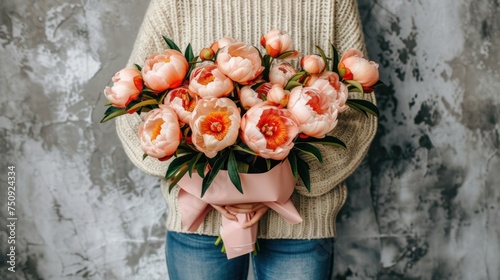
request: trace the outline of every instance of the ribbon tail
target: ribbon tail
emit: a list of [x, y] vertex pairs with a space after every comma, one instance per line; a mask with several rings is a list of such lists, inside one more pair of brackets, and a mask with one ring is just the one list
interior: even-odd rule
[[227, 259], [230, 259], [247, 254], [254, 251], [257, 234], [258, 224], [256, 224], [249, 228], [243, 229], [242, 226], [243, 224], [251, 219], [251, 215], [247, 214], [236, 214], [238, 221], [233, 221], [226, 218], [222, 216], [222, 224], [220, 230], [220, 234], [225, 246], [226, 251]]
[[190, 194], [182, 189], [180, 189], [178, 196], [179, 207], [181, 212], [181, 220], [182, 228], [191, 232], [195, 232], [203, 221], [205, 217], [212, 208], [210, 205], [195, 196]]
[[301, 217], [291, 200], [287, 200], [285, 203], [273, 202], [264, 202], [264, 205], [265, 204], [276, 212], [286, 221], [291, 224], [297, 224], [303, 221]]

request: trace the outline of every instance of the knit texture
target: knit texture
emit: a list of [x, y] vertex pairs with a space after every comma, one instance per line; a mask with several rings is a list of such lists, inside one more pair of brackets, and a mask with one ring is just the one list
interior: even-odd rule
[[[135, 63], [141, 65], [150, 54], [164, 51], [167, 47], [161, 36], [169, 37], [183, 49], [191, 42], [196, 54], [201, 48], [210, 46], [213, 41], [226, 36], [234, 37], [240, 41], [257, 46], [261, 36], [275, 27], [288, 33], [292, 38], [295, 48], [304, 54], [316, 53], [315, 44], [328, 51], [330, 42], [334, 44], [342, 54], [347, 49], [357, 49], [365, 53], [365, 49], [356, 1], [352, 0], [301, 0], [281, 0], [271, 1], [263, 0], [245, 1], [223, 0], [152, 0], [145, 16], [128, 63], [129, 67]], [[345, 202], [347, 193], [344, 181], [358, 166], [366, 154], [376, 131], [377, 119], [350, 109], [339, 115], [338, 126], [330, 134], [346, 142], [347, 149], [334, 148], [321, 145], [316, 146], [321, 150], [323, 157], [323, 164], [312, 158], [305, 158], [310, 167], [311, 185], [311, 192], [307, 191], [300, 180], [297, 182], [296, 191], [291, 197], [303, 220], [302, 224], [292, 225], [287, 223], [271, 210], [261, 219], [259, 226], [259, 238], [280, 238], [303, 239], [335, 237], [335, 218]], [[148, 156], [144, 161], [137, 132], [141, 119], [137, 114], [123, 115], [116, 119], [117, 132], [125, 151], [135, 165], [148, 174], [163, 177], [170, 161], [161, 162]], [[167, 229], [174, 231], [185, 232], [181, 226], [181, 219], [177, 200], [178, 186], [168, 193], [168, 183], [162, 178], [162, 192], [168, 206]], [[220, 214], [213, 209], [207, 216], [197, 233], [211, 235], [219, 235]], [[375, 104], [375, 96], [371, 94], [350, 93], [350, 97], [366, 99]]]

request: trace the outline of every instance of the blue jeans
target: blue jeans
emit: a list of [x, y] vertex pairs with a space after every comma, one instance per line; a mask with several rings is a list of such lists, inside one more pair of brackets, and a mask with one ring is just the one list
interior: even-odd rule
[[252, 256], [254, 276], [256, 280], [278, 279], [295, 280], [327, 280], [332, 278], [334, 243], [334, 238], [305, 240], [295, 239], [259, 239], [260, 250], [256, 256], [249, 254], [228, 260], [225, 254], [220, 251], [221, 247], [213, 245], [217, 237], [173, 232], [167, 232], [165, 251], [169, 277], [172, 280], [195, 280], [199, 279], [230, 280], [247, 280], [250, 256]]

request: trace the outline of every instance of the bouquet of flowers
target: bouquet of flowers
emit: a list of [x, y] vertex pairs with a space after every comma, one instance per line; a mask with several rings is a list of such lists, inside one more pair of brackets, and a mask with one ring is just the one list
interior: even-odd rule
[[[250, 188], [245, 187], [244, 175], [269, 172], [276, 168], [288, 173], [292, 180], [284, 197], [279, 193], [269, 201], [264, 198], [251, 198], [278, 203], [273, 209], [281, 209], [293, 191], [295, 179], [300, 178], [308, 190], [310, 189], [309, 166], [304, 158], [310, 156], [322, 162], [321, 152], [315, 145], [329, 145], [346, 148], [340, 139], [327, 135], [336, 127], [338, 115], [350, 108], [366, 114], [378, 115], [377, 106], [363, 99], [350, 99], [347, 94], [351, 91], [370, 93], [381, 84], [377, 64], [364, 58], [360, 51], [348, 50], [341, 57], [332, 44], [329, 57], [317, 46], [318, 54], [302, 55], [294, 49], [290, 36], [279, 30], [273, 30], [260, 38], [260, 44], [265, 51], [231, 38], [223, 38], [204, 48], [195, 56], [191, 44], [187, 46], [183, 53], [171, 39], [164, 37], [169, 48], [162, 53], [151, 55], [141, 67], [121, 69], [113, 78], [113, 85], [104, 89], [109, 106], [101, 123], [127, 113], [137, 113], [144, 117], [138, 132], [144, 156], [154, 157], [161, 161], [172, 159], [164, 176], [170, 183], [170, 190], [178, 184], [191, 194], [201, 200], [224, 172], [225, 179], [217, 184], [227, 187], [228, 181], [232, 190], [217, 191], [210, 195], [216, 199], [223, 193], [235, 190], [244, 196], [252, 196]], [[231, 204], [235, 201], [226, 199], [216, 202]], [[294, 222], [301, 221], [291, 214], [289, 221]], [[195, 217], [188, 229], [198, 224]], [[276, 189], [284, 188], [278, 180]], [[191, 189], [182, 185], [192, 185]]]

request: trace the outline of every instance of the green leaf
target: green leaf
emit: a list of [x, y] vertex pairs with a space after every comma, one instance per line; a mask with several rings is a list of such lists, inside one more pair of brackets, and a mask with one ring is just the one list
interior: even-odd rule
[[[103, 123], [114, 118], [122, 115], [127, 113], [128, 112], [124, 109], [117, 109], [119, 110], [114, 110], [110, 113], [105, 115], [101, 121], [99, 122], [102, 123]], [[109, 108], [108, 109], [109, 111]]]
[[212, 167], [208, 172], [203, 179], [201, 197], [203, 197], [205, 193], [208, 189], [214, 179], [224, 164], [225, 160], [226, 162], [227, 156], [227, 152], [226, 154], [219, 157], [215, 162]]
[[149, 156], [145, 153], [144, 153], [142, 158], [143, 160], [147, 157]]
[[301, 83], [297, 81], [295, 81], [289, 80], [286, 85], [284, 89], [286, 90], [290, 90], [298, 86], [302, 86], [302, 83]]
[[294, 147], [294, 149], [296, 149], [303, 153], [304, 153], [315, 158], [320, 162], [322, 162], [323, 159], [322, 158], [321, 152], [319, 149], [312, 145], [307, 143], [296, 143]]
[[152, 99], [147, 99], [149, 100], [142, 101], [130, 107], [127, 106], [127, 111], [135, 111], [135, 110], [140, 108], [144, 106], [151, 105], [158, 105], [158, 102], [156, 100]]
[[353, 86], [357, 89], [360, 91], [358, 92], [364, 93], [362, 85], [358, 82], [354, 80], [346, 80], [346, 82]]
[[258, 155], [255, 152], [248, 148], [249, 149], [246, 149], [238, 145], [233, 145], [233, 150], [238, 151], [244, 152], [252, 155]]
[[203, 153], [200, 152], [196, 157], [194, 157], [189, 161], [188, 166], [189, 177], [192, 177], [192, 173], [193, 169], [194, 168], [196, 164], [203, 154]]
[[142, 67], [140, 65], [136, 64], [134, 64], [134, 65], [138, 71], [142, 71]]
[[266, 158], [266, 160], [265, 158], [267, 170], [270, 170], [271, 168], [271, 160]]
[[195, 167], [199, 176], [202, 178], [206, 177], [205, 176], [205, 173], [204, 173], [206, 169], [208, 162], [209, 161], [203, 161], [205, 162], [201, 162], [197, 163]]
[[306, 161], [304, 161], [299, 155], [297, 158], [297, 167], [298, 173], [306, 188], [310, 193], [310, 181], [309, 166]]
[[109, 101], [108, 101], [103, 105], [106, 106], [112, 106], [112, 103]]
[[297, 165], [297, 157], [294, 151], [293, 150], [289, 153], [288, 157], [289, 163], [290, 161], [291, 168], [294, 178], [297, 178], [298, 174]]
[[338, 67], [339, 61], [340, 63], [340, 58], [337, 50], [333, 44], [330, 44], [330, 45], [333, 55], [332, 68], [331, 66], [332, 71], [338, 74], [339, 74]]
[[281, 54], [277, 57], [275, 58], [278, 59], [285, 59], [291, 55], [292, 55], [296, 52], [293, 50], [289, 51], [288, 51]]
[[185, 57], [188, 62], [190, 62], [194, 59], [194, 55], [191, 44], [189, 43], [186, 48], [184, 54]]
[[187, 168], [186, 166], [183, 166], [179, 172], [174, 176], [172, 181], [170, 182], [169, 189], [169, 193], [186, 173], [188, 169]]
[[377, 106], [369, 101], [362, 99], [347, 99], [346, 104], [350, 107], [359, 110], [366, 114], [370, 114], [376, 117], [379, 117], [379, 110]]
[[179, 48], [173, 41], [168, 38], [164, 36], [163, 37], [163, 38], [169, 47], [171, 49], [181, 52]]
[[327, 58], [323, 50], [324, 49], [321, 49], [317, 44], [316, 47], [320, 54], [322, 58], [323, 59], [326, 66], [326, 71], [330, 71], [330, 67], [329, 67]]
[[167, 171], [165, 175], [165, 179], [169, 179], [173, 177], [182, 167], [182, 166], [186, 165], [189, 161], [195, 154], [188, 154], [181, 156], [174, 159], [169, 165]]
[[296, 139], [296, 143], [311, 143], [327, 145], [331, 145], [339, 147], [346, 148], [346, 144], [341, 140], [333, 136], [328, 135], [323, 138], [319, 138], [309, 137], [304, 139], [300, 138]]
[[242, 185], [241, 187], [241, 182], [238, 170], [238, 165], [233, 151], [232, 150], [229, 154], [228, 161], [228, 166], [227, 166], [229, 178], [239, 192], [243, 194]]

